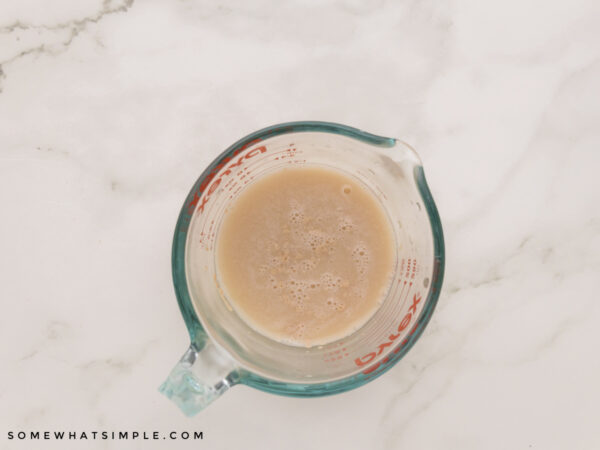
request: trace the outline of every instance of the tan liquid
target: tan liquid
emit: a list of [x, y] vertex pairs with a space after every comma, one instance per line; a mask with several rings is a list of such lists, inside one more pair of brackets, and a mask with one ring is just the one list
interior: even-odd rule
[[348, 335], [361, 326], [374, 314], [387, 292], [395, 262], [395, 243], [390, 225], [378, 200], [364, 187], [352, 178], [337, 171], [318, 167], [282, 169], [259, 179], [242, 192], [226, 212], [217, 237], [217, 268], [222, 286], [234, 308], [251, 327], [270, 338], [288, 344], [308, 346], [324, 344]]

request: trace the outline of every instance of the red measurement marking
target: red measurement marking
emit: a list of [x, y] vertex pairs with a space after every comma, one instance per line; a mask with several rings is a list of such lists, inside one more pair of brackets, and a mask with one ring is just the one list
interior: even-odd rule
[[418, 265], [416, 260], [413, 268], [413, 272], [411, 276], [412, 280], [413, 279], [415, 278], [417, 273], [418, 273]]
[[[367, 365], [370, 363], [388, 347], [390, 347], [400, 335], [410, 324], [416, 314], [417, 306], [421, 300], [421, 295], [417, 292], [413, 297], [412, 303], [404, 317], [402, 319], [397, 328], [398, 334], [393, 333], [388, 336], [388, 340], [378, 345], [377, 349], [361, 357], [355, 359], [355, 364], [360, 367]], [[362, 373], [366, 375], [376, 370], [383, 364], [389, 361], [387, 357], [383, 360], [366, 369]], [[396, 354], [406, 341], [405, 339], [398, 348], [394, 351]]]
[[274, 155], [279, 155], [274, 158], [274, 160], [281, 160], [295, 157], [297, 149], [295, 148], [289, 148], [283, 151], [272, 152], [271, 154]]
[[[236, 157], [244, 150], [260, 141], [259, 138], [235, 150], [231, 157], [227, 157], [219, 164], [204, 178], [192, 199], [187, 206], [188, 215], [192, 215], [196, 207], [200, 213], [204, 213], [204, 209], [210, 198], [224, 178], [230, 175], [233, 170], [241, 166], [247, 160], [264, 153], [267, 151], [266, 146], [261, 146], [249, 151], [244, 155], [239, 156], [236, 161]], [[217, 176], [221, 169], [225, 169], [218, 177]]]

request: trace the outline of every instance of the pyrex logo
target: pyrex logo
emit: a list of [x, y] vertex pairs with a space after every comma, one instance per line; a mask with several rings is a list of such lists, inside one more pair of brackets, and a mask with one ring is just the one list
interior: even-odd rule
[[266, 146], [261, 146], [253, 149], [244, 155], [239, 156], [236, 161], [231, 164], [220, 174], [218, 178], [214, 179], [219, 171], [232, 161], [243, 151], [254, 144], [261, 141], [258, 139], [248, 143], [237, 149], [229, 156], [226, 157], [216, 166], [212, 170], [202, 181], [188, 205], [187, 210], [188, 214], [192, 215], [198, 204], [200, 202], [198, 209], [200, 213], [204, 212], [204, 208], [211, 196], [222, 182], [223, 178], [229, 176], [233, 170], [241, 166], [245, 160], [266, 152]]
[[[416, 314], [417, 306], [421, 300], [421, 295], [418, 293], [413, 296], [412, 303], [408, 311], [399, 324], [397, 328], [398, 334], [393, 333], [388, 336], [388, 340], [378, 346], [376, 351], [371, 352], [359, 358], [354, 359], [357, 366], [363, 366], [370, 363], [379, 355], [381, 355], [384, 349], [392, 345], [393, 343], [411, 323], [413, 318]], [[373, 366], [363, 371], [362, 374], [368, 374], [376, 370], [381, 365], [381, 361]], [[397, 349], [393, 352], [398, 352], [404, 345], [399, 345]], [[387, 362], [388, 358], [387, 358], [382, 361], [383, 363]], [[415, 331], [416, 327], [412, 329], [411, 334]], [[407, 341], [405, 340], [402, 344], [403, 344]]]

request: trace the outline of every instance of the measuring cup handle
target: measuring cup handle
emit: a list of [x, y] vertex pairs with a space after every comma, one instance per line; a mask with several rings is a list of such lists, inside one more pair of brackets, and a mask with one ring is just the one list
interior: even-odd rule
[[199, 412], [237, 383], [237, 371], [233, 362], [208, 339], [204, 339], [199, 350], [199, 344], [192, 343], [181, 359], [172, 370], [165, 382], [159, 387], [159, 391], [170, 399], [188, 416], [193, 416]]

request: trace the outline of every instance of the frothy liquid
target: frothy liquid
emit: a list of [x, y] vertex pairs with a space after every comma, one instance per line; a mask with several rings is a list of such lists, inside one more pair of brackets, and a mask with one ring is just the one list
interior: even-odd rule
[[242, 192], [226, 213], [217, 236], [217, 268], [221, 284], [230, 302], [243, 319], [255, 330], [275, 340], [289, 344], [310, 346], [328, 343], [348, 335], [365, 323], [376, 311], [388, 289], [395, 261], [395, 246], [391, 228], [382, 207], [374, 195], [352, 178], [337, 171], [318, 167], [282, 169], [259, 179]]

